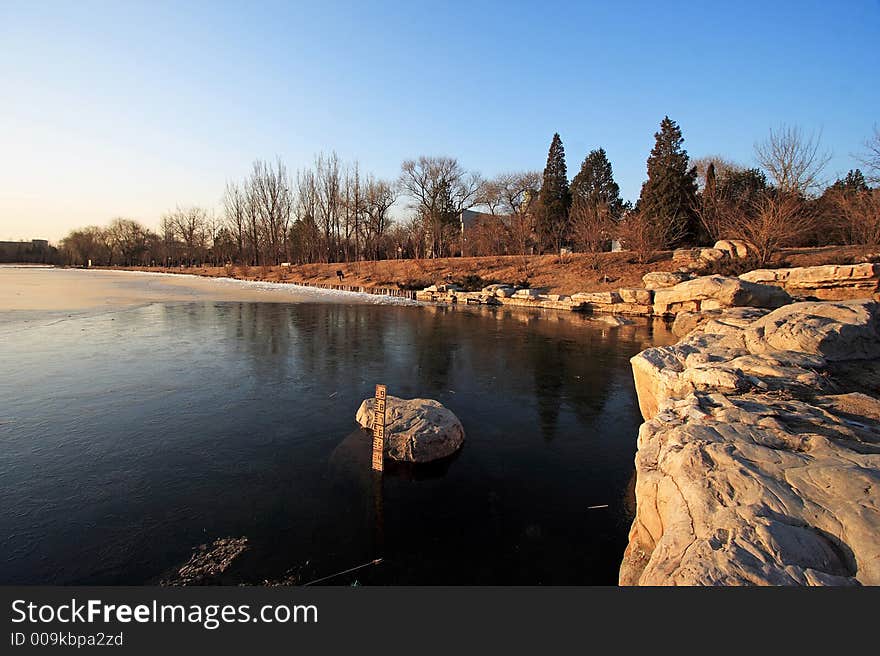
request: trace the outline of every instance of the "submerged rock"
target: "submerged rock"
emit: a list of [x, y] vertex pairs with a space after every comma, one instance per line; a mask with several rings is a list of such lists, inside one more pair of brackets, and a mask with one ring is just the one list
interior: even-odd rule
[[[435, 400], [425, 399], [403, 399], [388, 395], [386, 403], [385, 456], [394, 460], [420, 463], [433, 461], [450, 456], [458, 450], [464, 439], [464, 431], [460, 421], [451, 411]], [[371, 398], [363, 401], [357, 412], [356, 419], [362, 428], [372, 430], [375, 399]]]

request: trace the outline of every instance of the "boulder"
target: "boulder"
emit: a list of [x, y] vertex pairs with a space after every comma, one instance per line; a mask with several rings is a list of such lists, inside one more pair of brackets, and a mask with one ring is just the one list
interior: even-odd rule
[[717, 262], [728, 258], [728, 254], [723, 250], [715, 248], [701, 248], [699, 258], [707, 262]]
[[505, 284], [492, 284], [483, 288], [482, 292], [489, 297], [508, 297], [513, 295], [516, 291], [513, 286]]
[[760, 308], [744, 307], [736, 307], [727, 309], [709, 310], [698, 312], [681, 312], [676, 315], [672, 328], [673, 334], [680, 338], [684, 337], [700, 327], [711, 322], [719, 322], [725, 324], [732, 324], [742, 328], [759, 318], [767, 314], [769, 310]]
[[654, 313], [658, 315], [675, 314], [680, 311], [696, 311], [741, 306], [765, 308], [776, 308], [791, 302], [790, 295], [777, 287], [752, 283], [736, 278], [720, 276], [704, 276], [680, 283], [670, 288], [656, 290], [654, 296]]
[[672, 262], [676, 265], [691, 268], [698, 267], [702, 264], [701, 259], [701, 248], [681, 248], [673, 251]]
[[536, 289], [518, 289], [512, 296], [513, 298], [536, 299], [541, 296], [540, 290]]
[[797, 297], [812, 297], [823, 300], [843, 300], [857, 298], [870, 298], [880, 290], [880, 264], [870, 263], [848, 265], [824, 265], [808, 267], [798, 267], [787, 269], [761, 269], [741, 274], [740, 279], [757, 283], [777, 285]]
[[745, 344], [751, 353], [758, 354], [776, 351], [796, 351], [819, 355], [829, 361], [860, 360], [880, 358], [880, 321], [878, 317], [878, 304], [868, 300], [841, 302], [800, 302], [779, 309], [753, 322], [745, 332]]
[[723, 251], [732, 259], [745, 259], [755, 250], [746, 241], [737, 239], [726, 239], [717, 241], [714, 245], [715, 249]]
[[639, 288], [620, 288], [617, 292], [622, 302], [631, 304], [650, 305], [653, 303], [653, 294], [651, 290]]
[[734, 396], [718, 393], [695, 393], [665, 405], [660, 416], [644, 424], [639, 431], [635, 490], [637, 509], [620, 572], [620, 585], [880, 585], [880, 540], [876, 539], [880, 518], [880, 496], [875, 492], [880, 481], [880, 422], [859, 414], [856, 426], [851, 413], [835, 412], [835, 396], [819, 397], [815, 404], [768, 394]]
[[[386, 400], [385, 456], [393, 460], [420, 463], [427, 462], [450, 456], [458, 450], [464, 439], [464, 431], [460, 421], [453, 413], [437, 401], [428, 399], [403, 399], [389, 395]], [[357, 412], [356, 419], [361, 428], [372, 430], [375, 399], [370, 398], [363, 401]]]
[[677, 271], [673, 272], [659, 271], [657, 272], [650, 272], [644, 275], [642, 279], [644, 285], [647, 290], [655, 290], [665, 288], [672, 287], [680, 283], [695, 278], [693, 274], [687, 272]]
[[675, 345], [648, 349], [631, 359], [640, 407], [646, 420], [639, 432], [636, 462], [636, 512], [620, 572], [621, 585], [880, 585], [880, 494], [880, 401], [848, 386], [865, 383], [870, 376], [842, 377], [839, 372], [876, 370], [880, 364], [880, 303], [852, 302], [798, 302], [772, 311], [737, 308], [680, 316], [680, 330], [687, 322], [696, 326]]

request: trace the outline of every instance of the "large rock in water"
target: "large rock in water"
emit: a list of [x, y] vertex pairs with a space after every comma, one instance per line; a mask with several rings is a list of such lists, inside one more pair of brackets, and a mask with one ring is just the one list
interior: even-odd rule
[[[436, 460], [452, 455], [462, 445], [464, 438], [464, 431], [460, 421], [453, 413], [437, 401], [428, 399], [403, 399], [387, 395], [386, 406], [385, 455], [393, 460], [420, 463]], [[361, 427], [372, 430], [375, 399], [371, 398], [363, 401], [357, 412], [356, 419]]]
[[640, 428], [636, 460], [636, 513], [620, 572], [622, 585], [829, 585], [880, 585], [880, 402], [875, 397], [880, 389], [880, 305], [865, 300], [840, 303], [797, 303], [766, 314], [729, 310], [716, 313], [674, 346], [649, 349], [632, 359], [640, 405], [646, 421]]
[[777, 308], [791, 302], [790, 296], [783, 290], [775, 286], [752, 283], [736, 278], [713, 275], [700, 277], [677, 284], [673, 287], [656, 290], [654, 296], [654, 311], [655, 315], [675, 314], [682, 311], [698, 311], [742, 306], [762, 308]]

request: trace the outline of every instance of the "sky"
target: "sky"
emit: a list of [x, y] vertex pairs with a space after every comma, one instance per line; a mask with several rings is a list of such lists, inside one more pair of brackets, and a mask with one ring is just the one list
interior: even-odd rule
[[817, 134], [833, 156], [826, 173], [830, 180], [859, 165], [855, 157], [880, 120], [880, 0], [693, 2], [368, 2], [53, 2], [0, 0], [0, 239], [62, 238], [73, 227], [105, 224], [120, 215], [157, 228], [161, 214], [177, 206], [200, 205], [220, 211], [225, 181], [245, 176], [254, 160], [282, 158], [291, 171], [311, 165], [317, 153], [334, 151], [380, 177], [397, 178], [402, 160], [423, 155], [448, 155], [488, 177], [507, 171], [543, 169], [553, 132], [561, 133], [571, 178], [590, 149], [605, 147], [625, 199], [637, 199], [654, 135], [664, 114], [680, 123], [690, 157], [716, 155], [754, 166], [754, 144], [783, 123]]

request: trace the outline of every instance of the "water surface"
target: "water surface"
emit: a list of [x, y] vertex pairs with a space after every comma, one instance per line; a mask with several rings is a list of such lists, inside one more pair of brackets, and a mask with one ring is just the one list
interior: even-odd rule
[[[532, 314], [523, 311], [305, 303], [174, 302], [64, 317], [0, 313], [0, 584], [139, 584], [153, 582], [189, 557], [194, 546], [228, 536], [247, 536], [253, 547], [233, 574], [250, 583], [292, 576], [308, 581], [382, 556], [384, 564], [330, 581], [342, 584], [614, 584], [632, 514], [633, 459], [639, 418], [628, 358], [653, 342], [670, 340], [659, 324], [609, 328], [569, 313]], [[378, 381], [387, 384], [391, 395], [436, 398], [458, 414], [468, 434], [462, 451], [451, 460], [426, 468], [392, 468], [378, 485], [369, 472], [369, 434], [356, 429], [353, 413]]]

